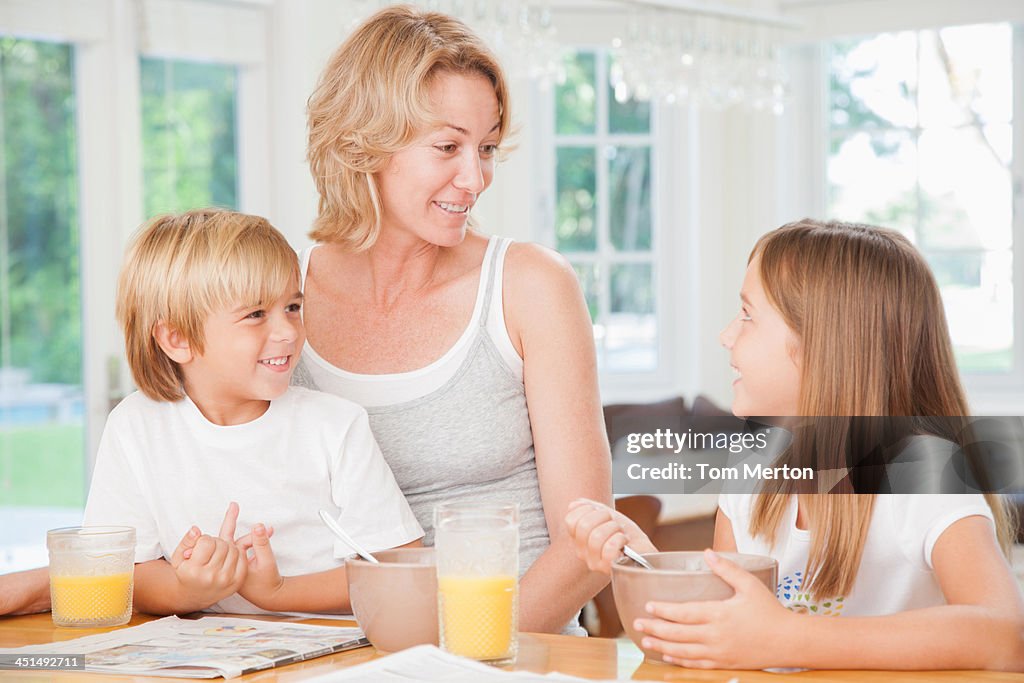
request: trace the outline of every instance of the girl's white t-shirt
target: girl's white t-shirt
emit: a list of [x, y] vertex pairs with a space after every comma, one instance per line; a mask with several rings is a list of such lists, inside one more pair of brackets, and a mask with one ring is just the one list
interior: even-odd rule
[[778, 531], [774, 548], [769, 547], [764, 538], [750, 536], [749, 525], [756, 494], [729, 494], [720, 496], [719, 504], [722, 511], [730, 520], [738, 552], [773, 556], [779, 563], [777, 598], [789, 609], [827, 616], [876, 616], [946, 604], [945, 599], [932, 567], [932, 552], [939, 537], [953, 523], [968, 516], [977, 515], [993, 520], [992, 511], [981, 494], [893, 494], [876, 496], [861, 563], [852, 589], [848, 595], [817, 599], [801, 590], [807, 563], [811, 540], [809, 531], [796, 528], [797, 498], [792, 496]]
[[[371, 432], [366, 411], [349, 400], [292, 386], [256, 420], [236, 426], [218, 426], [208, 421], [189, 398], [174, 402], [155, 402], [137, 391], [123, 400], [109, 415], [101, 440], [85, 513], [86, 525], [126, 525], [136, 527], [136, 563], [170, 556], [192, 524], [205, 534], [217, 536], [229, 502], [238, 502], [240, 510], [235, 537], [247, 534], [257, 522], [274, 527], [271, 543], [282, 576], [309, 574], [334, 568], [353, 551], [336, 539], [319, 518], [318, 509], [327, 510], [354, 539], [371, 551], [400, 546], [423, 536], [423, 532], [401, 492]], [[210, 612], [259, 613], [264, 611], [236, 594], [210, 607]]]

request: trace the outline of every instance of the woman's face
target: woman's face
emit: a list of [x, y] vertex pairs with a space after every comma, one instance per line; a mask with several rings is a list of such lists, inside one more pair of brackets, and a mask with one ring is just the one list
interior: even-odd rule
[[736, 375], [733, 384], [734, 398], [732, 410], [735, 415], [744, 417], [759, 416], [796, 416], [798, 412], [801, 373], [798, 361], [799, 342], [795, 333], [768, 300], [759, 276], [759, 260], [756, 256], [748, 265], [741, 291], [741, 311], [720, 334], [720, 342], [730, 353], [730, 364]]
[[500, 120], [498, 102], [493, 86], [487, 78], [478, 74], [440, 73], [435, 79], [430, 91], [432, 105], [442, 124], [423, 133], [407, 147], [394, 154], [377, 178], [383, 207], [382, 232], [403, 231], [429, 243], [441, 246], [456, 246], [464, 239], [469, 211], [492, 181]]

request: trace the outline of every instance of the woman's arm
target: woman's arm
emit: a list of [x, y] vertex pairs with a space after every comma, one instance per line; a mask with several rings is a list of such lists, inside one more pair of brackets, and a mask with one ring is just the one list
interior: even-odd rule
[[50, 606], [49, 576], [47, 566], [35, 569], [11, 573], [0, 576], [0, 615], [14, 615], [29, 614], [48, 611]]
[[736, 596], [722, 602], [654, 603], [652, 614], [656, 619], [642, 619], [642, 630], [651, 639], [647, 645], [668, 655], [672, 662], [691, 667], [732, 669], [788, 666], [809, 668], [917, 670], [968, 669], [1024, 670], [1024, 601], [999, 547], [990, 521], [977, 515], [956, 521], [939, 537], [932, 554], [934, 570], [947, 600], [946, 605], [875, 617], [825, 617], [797, 614], [784, 609], [756, 578], [723, 558], [713, 563], [716, 572], [736, 589]]
[[591, 321], [573, 268], [557, 253], [528, 243], [511, 245], [505, 264], [503, 305], [511, 339], [524, 360], [524, 380], [534, 443], [541, 497], [551, 544], [521, 579], [520, 628], [525, 631], [558, 632], [607, 582], [607, 576], [591, 571], [578, 559], [563, 521], [571, 501], [583, 497], [611, 505], [611, 462], [598, 391], [596, 360]]

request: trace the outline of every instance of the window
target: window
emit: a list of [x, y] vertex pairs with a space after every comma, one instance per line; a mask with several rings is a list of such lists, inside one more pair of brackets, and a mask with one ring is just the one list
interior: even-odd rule
[[142, 122], [145, 212], [147, 216], [205, 206], [237, 209], [236, 101], [237, 71], [236, 66], [143, 57], [140, 64], [141, 78]]
[[7, 568], [46, 562], [37, 527], [23, 524], [26, 515], [42, 516], [52, 526], [77, 521], [85, 496], [82, 323], [74, 83], [74, 51], [71, 45], [4, 36], [0, 38], [0, 308], [0, 525], [7, 540], [0, 552], [0, 573]]
[[828, 214], [840, 219], [869, 222], [896, 228], [908, 236], [927, 257], [941, 289], [959, 366], [964, 375], [1020, 376], [1020, 295], [1015, 305], [1014, 252], [1014, 165], [1021, 163], [1014, 153], [1014, 94], [1022, 75], [1014, 71], [1014, 27], [1007, 22], [885, 34], [832, 42], [827, 57], [829, 76], [829, 132], [827, 158]]
[[198, 0], [36, 0], [31, 3], [0, 3], [0, 240], [0, 573], [35, 566], [46, 562], [45, 530], [80, 523], [91, 467], [110, 402], [128, 390], [122, 340], [113, 318], [116, 280], [126, 240], [148, 214], [211, 204], [268, 214], [271, 181], [268, 81], [266, 68], [268, 7], [259, 4]]
[[579, 276], [593, 322], [599, 369], [604, 373], [641, 373], [659, 370], [659, 341], [655, 221], [652, 193], [654, 164], [652, 118], [650, 103], [617, 100], [608, 75], [616, 66], [605, 50], [578, 50], [565, 57], [566, 80], [554, 92], [554, 231], [547, 241], [569, 259]]

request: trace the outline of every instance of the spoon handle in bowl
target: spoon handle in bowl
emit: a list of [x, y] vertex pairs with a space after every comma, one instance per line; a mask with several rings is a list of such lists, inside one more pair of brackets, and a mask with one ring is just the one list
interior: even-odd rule
[[623, 547], [622, 551], [624, 555], [644, 568], [653, 570], [655, 568], [651, 564], [638, 553], [627, 545]]
[[321, 518], [327, 527], [347, 545], [358, 554], [361, 558], [374, 564], [381, 564], [371, 553], [355, 542], [325, 510], [320, 510], [319, 513]]

